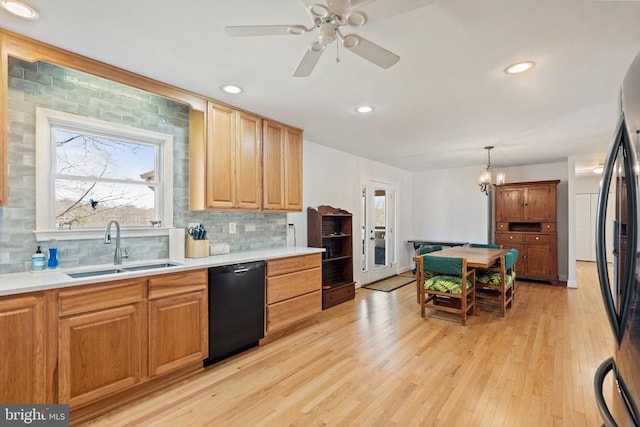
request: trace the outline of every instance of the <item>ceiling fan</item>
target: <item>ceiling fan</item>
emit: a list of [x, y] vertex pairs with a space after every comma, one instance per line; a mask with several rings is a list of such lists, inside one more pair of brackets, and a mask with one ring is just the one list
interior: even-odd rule
[[320, 38], [309, 46], [293, 74], [294, 77], [305, 77], [310, 75], [326, 47], [338, 39], [342, 41], [343, 47], [382, 68], [389, 68], [399, 61], [400, 57], [392, 52], [356, 34], [345, 34], [341, 31], [341, 27], [362, 27], [367, 21], [367, 14], [358, 9], [376, 0], [326, 0], [326, 5], [316, 2], [322, 0], [303, 0], [312, 19], [314, 25], [308, 28], [303, 25], [269, 25], [247, 26], [225, 26], [226, 33], [232, 37], [279, 35], [298, 35], [318, 29]]

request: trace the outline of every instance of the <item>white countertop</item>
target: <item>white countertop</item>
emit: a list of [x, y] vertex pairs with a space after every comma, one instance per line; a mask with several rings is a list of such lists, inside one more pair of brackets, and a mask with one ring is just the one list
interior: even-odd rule
[[[293, 247], [241, 252], [211, 256], [203, 258], [188, 258], [177, 260], [162, 259], [133, 262], [126, 262], [121, 265], [106, 264], [72, 268], [8, 274], [0, 275], [0, 296], [9, 295], [88, 284], [145, 276], [155, 275], [204, 268], [228, 265], [293, 256], [324, 252], [323, 248]], [[171, 262], [179, 265], [148, 270], [130, 271], [79, 278], [73, 278], [64, 273], [110, 269], [116, 267], [125, 269], [129, 266], [148, 265]]]

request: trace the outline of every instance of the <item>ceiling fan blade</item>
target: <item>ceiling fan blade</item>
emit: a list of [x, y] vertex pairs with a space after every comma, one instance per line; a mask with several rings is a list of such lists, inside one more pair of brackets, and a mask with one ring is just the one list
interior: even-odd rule
[[310, 45], [302, 58], [299, 63], [293, 75], [295, 77], [305, 77], [310, 75], [321, 56], [324, 50], [325, 46], [318, 42], [315, 42]]
[[400, 57], [393, 53], [374, 43], [355, 34], [349, 34], [343, 37], [343, 46], [365, 59], [385, 69], [390, 67], [399, 61]]
[[279, 35], [298, 35], [308, 31], [308, 29], [301, 25], [263, 25], [261, 26], [229, 26], [225, 27], [226, 34], [233, 37], [254, 36]]

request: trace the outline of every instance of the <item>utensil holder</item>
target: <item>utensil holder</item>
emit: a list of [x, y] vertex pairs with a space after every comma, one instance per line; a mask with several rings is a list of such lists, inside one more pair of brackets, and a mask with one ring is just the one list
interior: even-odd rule
[[209, 256], [209, 239], [207, 238], [200, 240], [194, 240], [192, 236], [187, 236], [185, 256], [188, 258], [200, 258]]

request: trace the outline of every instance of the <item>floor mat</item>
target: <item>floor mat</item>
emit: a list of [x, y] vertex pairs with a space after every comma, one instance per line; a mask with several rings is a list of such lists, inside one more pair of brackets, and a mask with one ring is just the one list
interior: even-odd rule
[[411, 283], [415, 282], [415, 277], [396, 276], [392, 276], [392, 277], [376, 282], [363, 286], [363, 288], [380, 291], [389, 292], [404, 286]]

